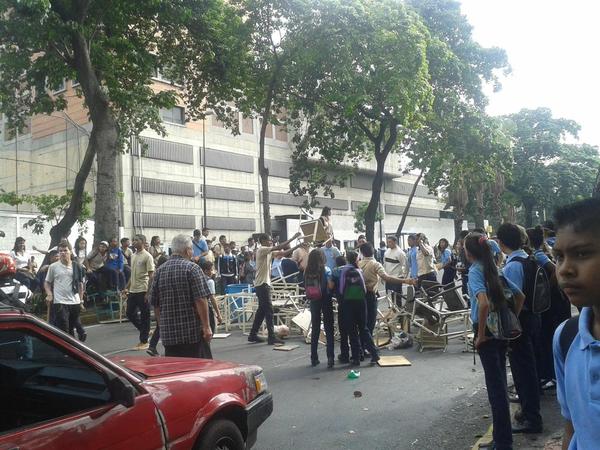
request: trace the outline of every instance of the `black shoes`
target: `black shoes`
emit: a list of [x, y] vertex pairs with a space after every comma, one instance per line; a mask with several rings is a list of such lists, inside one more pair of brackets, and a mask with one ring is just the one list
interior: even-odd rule
[[146, 352], [149, 355], [155, 357], [160, 355], [156, 348], [157, 347], [149, 347]]
[[338, 361], [342, 364], [348, 364], [350, 361], [349, 357], [339, 354], [338, 357]]
[[333, 368], [334, 366], [334, 359], [335, 358], [331, 357], [329, 358], [328, 359], [327, 368]]
[[78, 337], [81, 342], [85, 342], [87, 338], [87, 334], [84, 332], [83, 334], [79, 334]]
[[352, 359], [350, 362], [351, 366], [360, 366], [360, 360], [358, 359]]
[[315, 359], [311, 360], [311, 366], [314, 367], [315, 367], [320, 364], [320, 361], [318, 359]]
[[543, 429], [542, 424], [535, 424], [528, 420], [524, 420], [521, 422], [516, 421], [512, 426], [512, 433], [515, 434], [521, 433], [526, 434], [537, 434], [542, 433]]
[[268, 345], [284, 344], [284, 341], [275, 337], [276, 336], [270, 336], [268, 339]]
[[370, 365], [376, 365], [379, 360], [380, 360], [380, 356], [376, 354], [374, 354], [371, 356]]
[[257, 336], [258, 335], [252, 335], [252, 334], [248, 336], [248, 342], [253, 343], [260, 343], [264, 342], [264, 339]]

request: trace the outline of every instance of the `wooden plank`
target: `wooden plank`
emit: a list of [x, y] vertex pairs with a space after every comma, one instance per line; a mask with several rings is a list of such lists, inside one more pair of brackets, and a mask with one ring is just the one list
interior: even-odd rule
[[230, 335], [231, 337], [231, 333], [217, 333], [213, 334], [213, 339], [224, 339], [229, 337]]
[[404, 356], [397, 355], [395, 356], [381, 356], [379, 362], [378, 360], [378, 365], [381, 367], [408, 366], [412, 366], [411, 362], [407, 360]]

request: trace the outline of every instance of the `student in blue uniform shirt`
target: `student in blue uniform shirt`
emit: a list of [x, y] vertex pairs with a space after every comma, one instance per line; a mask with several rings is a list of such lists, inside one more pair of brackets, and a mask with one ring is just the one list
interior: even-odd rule
[[409, 278], [416, 279], [418, 276], [418, 267], [417, 256], [418, 250], [417, 241], [417, 237], [414, 233], [408, 236], [407, 242], [409, 246], [408, 255], [409, 274]]
[[502, 251], [508, 256], [503, 271], [504, 276], [526, 294], [525, 304], [519, 316], [522, 329], [522, 335], [511, 342], [511, 350], [509, 358], [515, 386], [521, 406], [521, 412], [515, 416], [515, 423], [512, 428], [514, 433], [541, 433], [543, 428], [540, 410], [540, 390], [534, 346], [540, 330], [540, 315], [532, 312], [529, 308], [532, 293], [531, 284], [534, 280], [528, 280], [526, 285], [524, 264], [536, 264], [529, 260], [529, 255], [522, 249], [523, 239], [520, 228], [516, 224], [504, 223], [498, 229], [497, 234]]
[[[598, 272], [600, 261], [600, 198], [586, 200], [561, 208], [555, 214], [556, 238], [553, 250], [556, 261], [556, 271], [558, 282], [572, 304], [582, 309], [578, 321], [574, 318], [557, 328], [554, 339], [554, 353], [557, 383], [557, 394], [562, 414], [566, 421], [563, 439], [563, 449], [573, 450], [596, 449], [600, 447], [600, 279]], [[571, 339], [564, 339], [563, 332], [568, 331], [567, 325], [575, 325]]]
[[552, 351], [552, 345], [554, 333], [556, 329], [560, 324], [571, 316], [571, 305], [562, 293], [561, 293], [557, 283], [555, 266], [547, 254], [543, 251], [544, 243], [544, 229], [540, 226], [533, 228], [527, 229], [527, 233], [529, 240], [529, 244], [532, 250], [532, 255], [539, 267], [543, 269], [550, 283], [550, 305], [549, 309], [541, 314], [541, 323], [540, 334], [536, 350], [537, 366], [538, 374], [542, 390], [550, 389], [555, 387], [555, 374]]
[[[471, 264], [468, 275], [468, 288], [471, 304], [471, 317], [475, 333], [475, 346], [479, 354], [484, 371], [487, 391], [492, 412], [494, 449], [499, 450], [512, 450], [512, 430], [507, 388], [506, 363], [507, 341], [495, 339], [486, 326], [490, 303], [495, 305], [505, 301], [504, 290], [486, 235], [471, 233], [464, 238], [464, 245], [466, 256]], [[519, 314], [525, 297], [514, 284], [506, 280], [507, 287], [513, 292], [515, 303], [515, 313]]]

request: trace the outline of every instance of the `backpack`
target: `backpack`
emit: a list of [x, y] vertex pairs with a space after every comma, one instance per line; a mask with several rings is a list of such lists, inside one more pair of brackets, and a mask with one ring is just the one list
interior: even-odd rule
[[566, 358], [573, 341], [579, 332], [579, 315], [571, 318], [566, 321], [564, 326], [559, 337], [559, 345], [561, 354], [563, 361], [566, 361]]
[[364, 300], [366, 297], [366, 289], [362, 273], [355, 267], [351, 266], [343, 271], [340, 277], [339, 292], [343, 299], [344, 300], [350, 300], [354, 301], [359, 300]]
[[522, 329], [519, 320], [514, 311], [514, 300], [512, 291], [508, 287], [505, 279], [502, 275], [500, 279], [503, 285], [505, 301], [500, 304], [490, 301], [489, 304], [489, 310], [486, 323], [487, 328], [494, 338], [500, 340], [513, 340], [518, 338], [522, 333]]
[[305, 276], [304, 284], [305, 286], [305, 294], [307, 299], [312, 300], [321, 300], [323, 296], [323, 291], [322, 287], [323, 283], [322, 279], [326, 277], [315, 275]]
[[528, 310], [534, 313], [541, 313], [546, 311], [550, 308], [551, 302], [551, 285], [546, 270], [542, 267], [532, 258], [516, 257], [512, 259], [521, 263], [523, 267], [524, 275], [524, 284], [523, 289], [525, 297], [524, 309]]

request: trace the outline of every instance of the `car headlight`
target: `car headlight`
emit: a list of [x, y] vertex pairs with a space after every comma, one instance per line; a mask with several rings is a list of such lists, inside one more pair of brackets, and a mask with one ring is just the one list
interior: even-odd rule
[[257, 394], [260, 394], [268, 390], [268, 386], [265, 376], [263, 372], [261, 372], [254, 375], [254, 378], [256, 389]]

